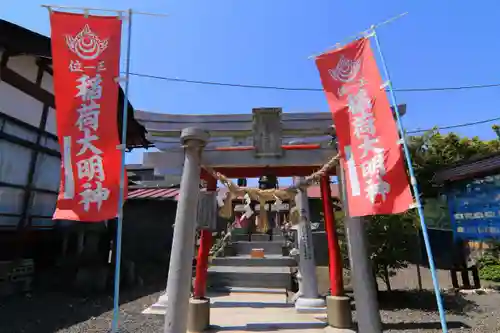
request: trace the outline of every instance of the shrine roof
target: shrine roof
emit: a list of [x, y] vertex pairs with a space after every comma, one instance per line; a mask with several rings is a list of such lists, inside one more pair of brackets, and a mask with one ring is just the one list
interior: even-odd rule
[[[52, 62], [51, 42], [49, 37], [43, 35], [8, 21], [0, 19], [0, 50], [5, 50], [6, 55], [12, 56], [21, 55], [26, 55], [38, 57], [40, 62], [44, 63], [47, 67], [48, 71], [52, 72], [51, 62]], [[134, 108], [129, 100], [127, 114], [128, 119], [127, 136], [127, 148], [144, 147], [152, 146], [146, 138], [146, 130], [134, 117]], [[122, 88], [120, 86], [118, 100], [118, 111], [117, 123], [119, 132], [121, 133], [124, 96]], [[53, 101], [51, 106], [56, 107]]]

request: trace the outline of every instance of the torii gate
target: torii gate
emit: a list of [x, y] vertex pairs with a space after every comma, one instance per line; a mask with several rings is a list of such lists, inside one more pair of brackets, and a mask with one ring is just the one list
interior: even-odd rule
[[[217, 180], [200, 166], [208, 167], [230, 178], [254, 178], [268, 173], [280, 177], [305, 177], [315, 172], [336, 155], [336, 147], [329, 142], [335, 136], [331, 113], [282, 113], [280, 108], [254, 108], [252, 114], [198, 115], [184, 115], [162, 114], [138, 111], [134, 117], [146, 127], [149, 134], [148, 138], [161, 152], [144, 153], [144, 164], [153, 167], [158, 175], [182, 175], [166, 292], [154, 306], [167, 309], [165, 317], [165, 333], [184, 333], [188, 327], [188, 308], [191, 318], [189, 326], [195, 326], [195, 331], [208, 328], [210, 303], [205, 294], [209, 250], [213, 242], [210, 229], [202, 229], [196, 272], [194, 298], [190, 300], [190, 294], [197, 210], [192, 208], [198, 205], [200, 177], [207, 181], [207, 191], [213, 192], [217, 191]], [[349, 299], [343, 295], [342, 268], [336, 233], [330, 189], [330, 175], [336, 174], [334, 169], [321, 177], [321, 188], [330, 259], [330, 270], [331, 296], [327, 301], [330, 326], [345, 325], [346, 316], [350, 317]], [[295, 303], [297, 308], [323, 308], [325, 304], [318, 294], [306, 192], [299, 189], [295, 201], [300, 211], [299, 242], [299, 268], [302, 278], [302, 294]], [[350, 255], [358, 254], [358, 258], [352, 259], [369, 268], [367, 254], [353, 250]], [[359, 272], [361, 280], [371, 279], [372, 274], [366, 275], [368, 268]]]

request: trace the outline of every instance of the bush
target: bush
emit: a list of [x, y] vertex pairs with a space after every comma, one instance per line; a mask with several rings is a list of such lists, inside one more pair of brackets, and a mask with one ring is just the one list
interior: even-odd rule
[[[414, 225], [415, 218], [415, 212], [409, 211], [402, 214], [370, 216], [367, 225], [367, 235], [369, 243], [369, 256], [372, 261], [375, 276], [383, 280], [386, 285], [388, 290], [391, 290], [390, 281], [390, 277], [395, 275], [398, 270], [407, 267], [409, 262], [414, 255], [416, 229]], [[339, 237], [341, 250], [345, 268], [349, 268], [349, 263], [347, 245], [345, 237]], [[336, 216], [336, 222], [339, 234], [343, 234], [343, 228], [344, 218], [343, 214], [339, 213]]]
[[495, 257], [491, 255], [486, 255], [478, 261], [479, 274], [480, 278], [484, 280], [496, 282], [500, 282], [500, 260]]
[[368, 239], [370, 243], [370, 255], [373, 262], [375, 275], [384, 281], [388, 290], [391, 290], [390, 281], [390, 277], [396, 275], [397, 270], [407, 267], [409, 262], [413, 255], [416, 230], [414, 226], [415, 213], [412, 210], [402, 214], [371, 216], [367, 229]]

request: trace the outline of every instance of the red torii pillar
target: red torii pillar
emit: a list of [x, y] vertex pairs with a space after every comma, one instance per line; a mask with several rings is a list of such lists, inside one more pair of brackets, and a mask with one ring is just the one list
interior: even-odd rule
[[335, 222], [334, 211], [332, 201], [332, 197], [330, 185], [330, 178], [327, 174], [321, 177], [320, 183], [321, 195], [323, 206], [324, 218], [329, 254], [329, 265], [330, 291], [332, 296], [341, 296], [344, 294], [343, 285], [343, 267]]
[[328, 175], [323, 175], [320, 180], [320, 184], [324, 215], [325, 227], [328, 244], [329, 256], [329, 265], [330, 291], [331, 295], [326, 297], [327, 305], [327, 321], [330, 326], [338, 328], [348, 328], [352, 327], [352, 317], [350, 303], [350, 298], [344, 295], [343, 280], [343, 267], [341, 253], [336, 230], [334, 213], [331, 195], [330, 178]]
[[[206, 297], [207, 275], [209, 254], [213, 241], [212, 230], [201, 229], [200, 242], [198, 252], [196, 268], [196, 274], [194, 286], [194, 299], [203, 299]], [[217, 191], [217, 180], [212, 177], [207, 177], [207, 192], [213, 192]]]

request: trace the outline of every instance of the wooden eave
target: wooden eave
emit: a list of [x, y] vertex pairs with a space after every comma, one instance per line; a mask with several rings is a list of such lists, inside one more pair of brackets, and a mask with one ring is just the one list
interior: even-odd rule
[[[39, 62], [45, 66], [45, 70], [52, 74], [52, 70], [51, 63], [52, 59], [50, 38], [5, 20], [0, 20], [0, 49], [7, 53], [9, 56], [28, 55], [39, 58]], [[128, 149], [151, 146], [151, 144], [146, 138], [146, 131], [144, 127], [134, 119], [134, 108], [129, 100], [127, 114], [128, 119], [127, 134], [127, 140], [126, 144]], [[117, 124], [120, 134], [122, 129], [122, 121], [124, 97], [124, 92], [120, 86], [118, 101], [117, 100], [118, 110]]]

